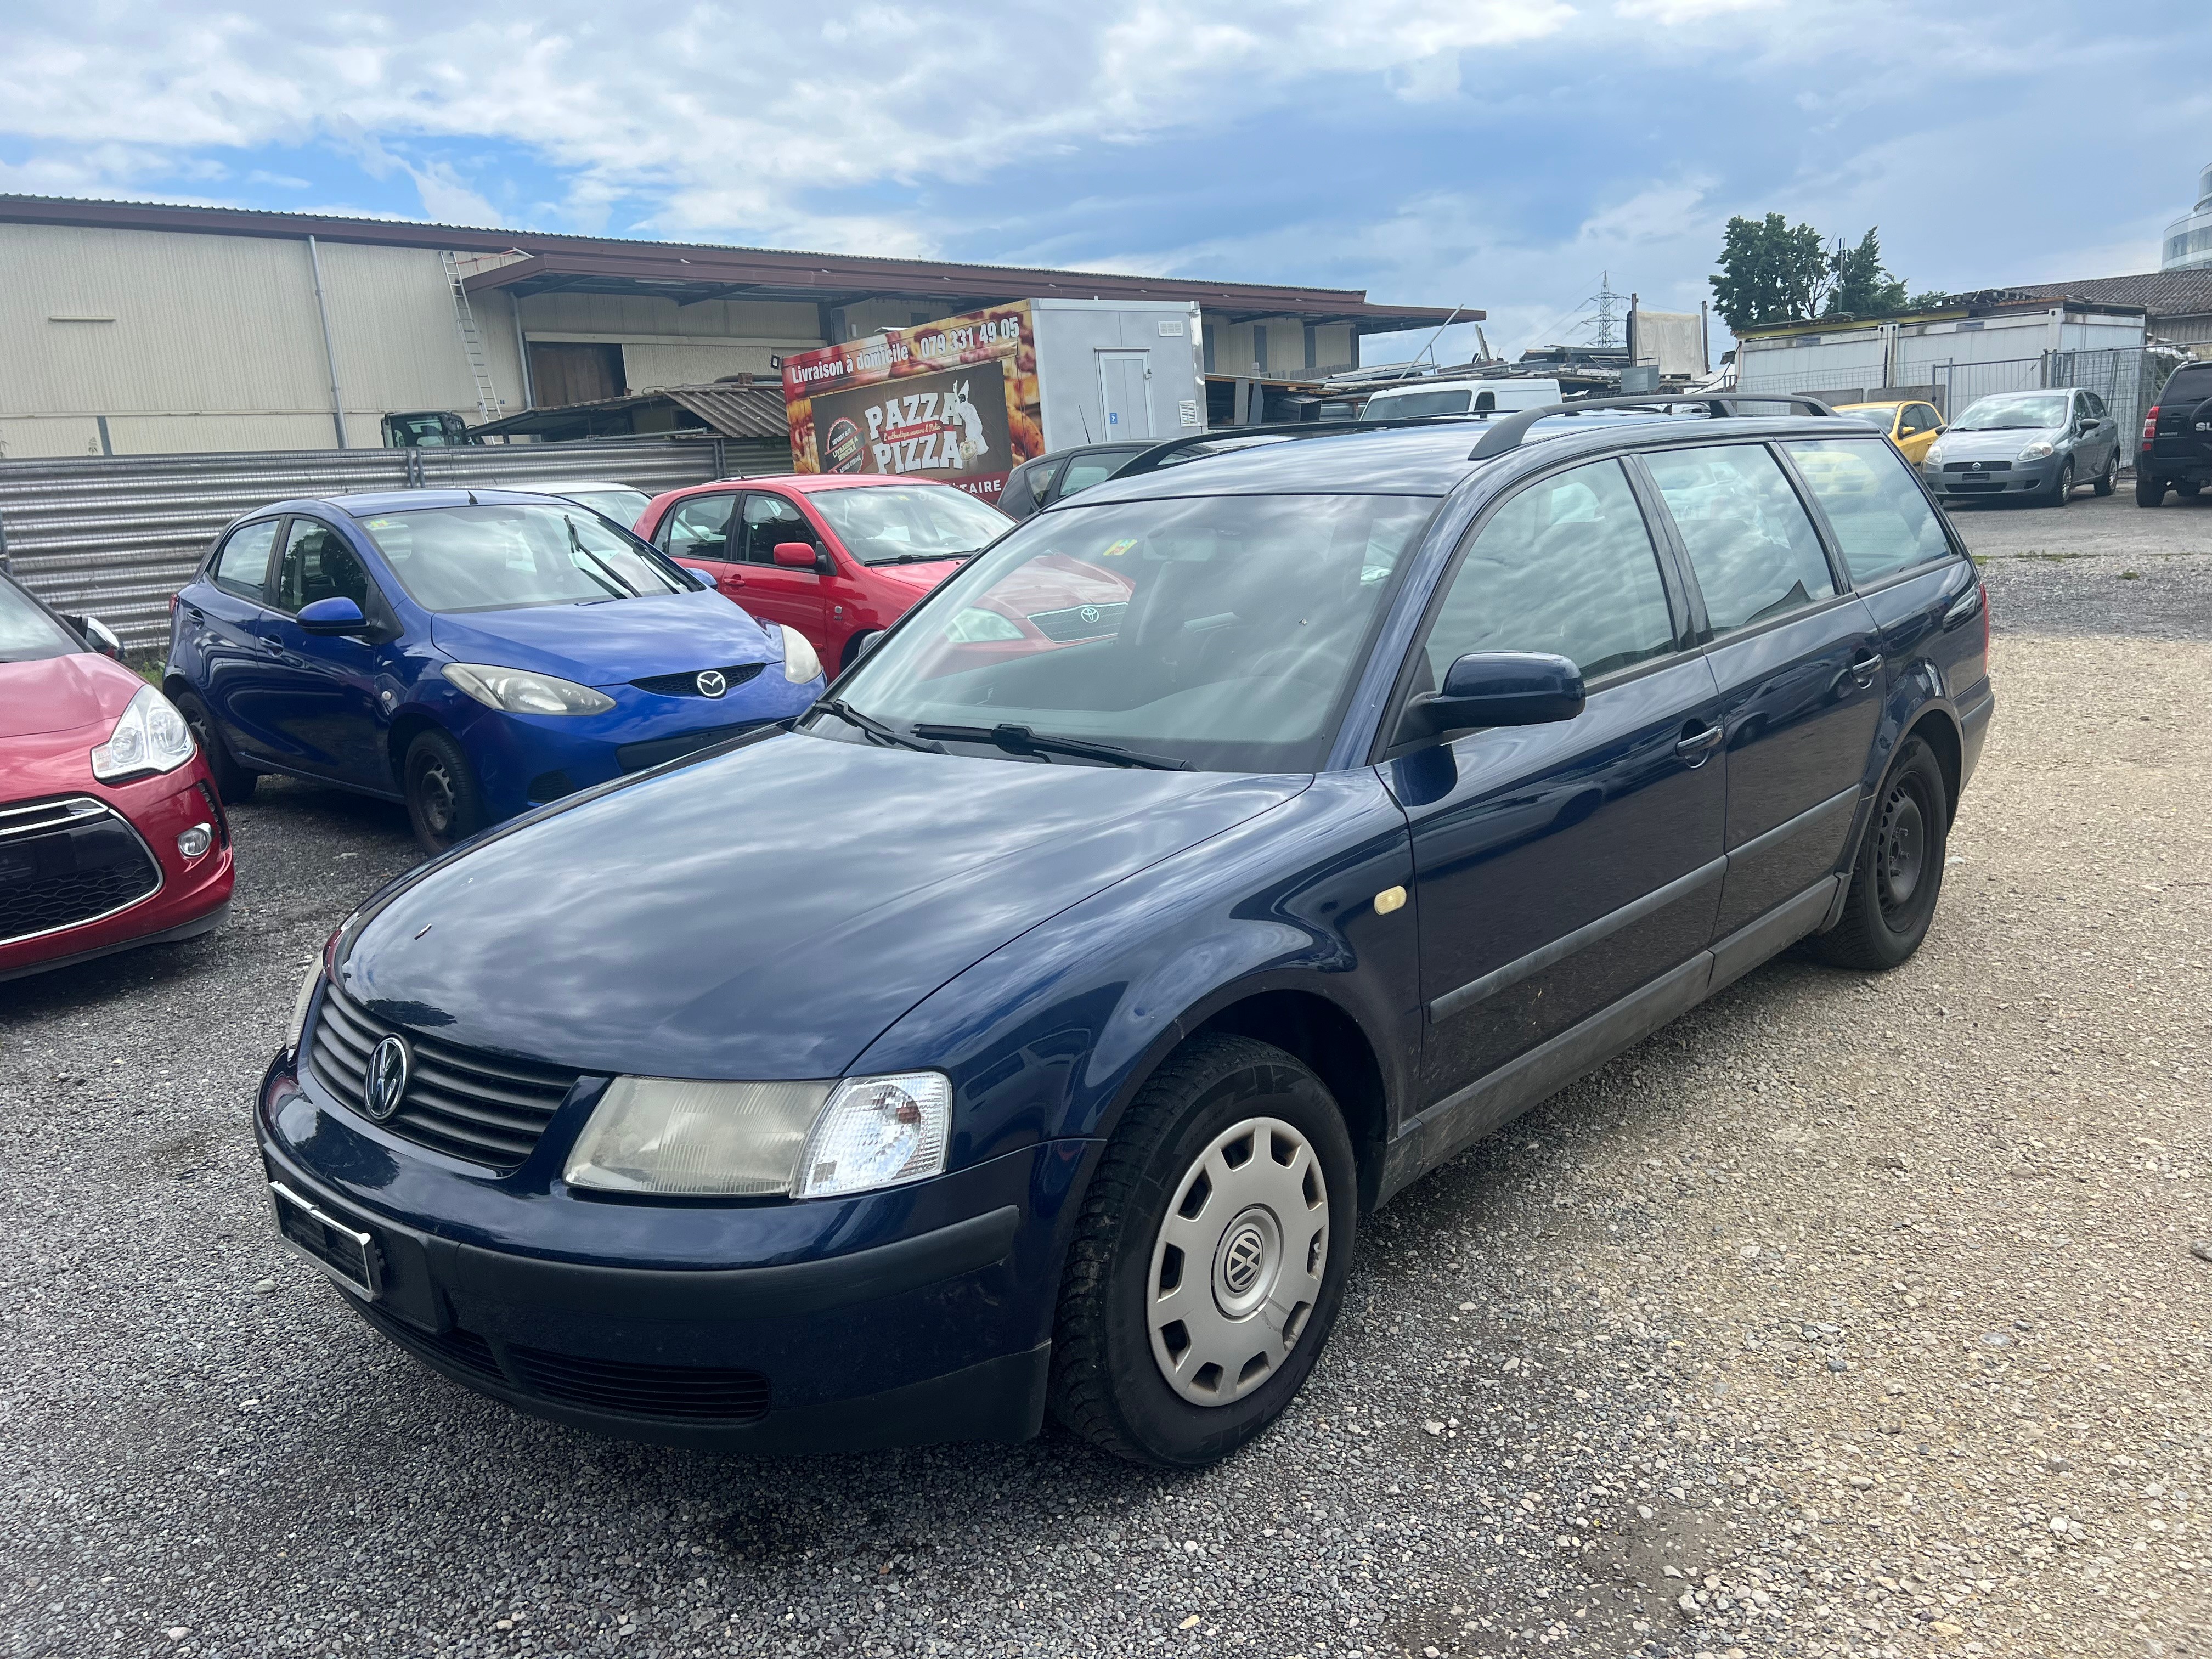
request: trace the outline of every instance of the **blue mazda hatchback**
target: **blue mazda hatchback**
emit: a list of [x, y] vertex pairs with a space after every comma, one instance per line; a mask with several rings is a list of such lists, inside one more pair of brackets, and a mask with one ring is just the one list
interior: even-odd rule
[[[1127, 1457], [1188, 1468], [1228, 1454], [1285, 1409], [1328, 1340], [1361, 1219], [1428, 1170], [1789, 946], [1863, 973], [1904, 963], [1936, 914], [1948, 828], [1991, 719], [1985, 603], [1972, 562], [1884, 434], [1826, 412], [1753, 417], [1722, 398], [1673, 411], [1607, 408], [1239, 434], [1243, 447], [1161, 469], [1174, 444], [1013, 530], [914, 608], [799, 721], [553, 807], [403, 877], [347, 920], [307, 977], [255, 1115], [278, 1227], [369, 1322], [448, 1377], [532, 1413], [617, 1435], [717, 1449], [788, 1449], [1030, 1436], [1047, 1417]], [[1047, 606], [1033, 631], [986, 625]], [[745, 882], [726, 878], [739, 820]]]
[[165, 686], [192, 727], [227, 801], [248, 796], [261, 773], [288, 773], [404, 801], [418, 840], [434, 853], [524, 810], [797, 714], [820, 694], [823, 676], [812, 648], [793, 629], [763, 624], [646, 544], [574, 501], [514, 492], [413, 491], [277, 502], [246, 515], [224, 531], [194, 579], [174, 598]]

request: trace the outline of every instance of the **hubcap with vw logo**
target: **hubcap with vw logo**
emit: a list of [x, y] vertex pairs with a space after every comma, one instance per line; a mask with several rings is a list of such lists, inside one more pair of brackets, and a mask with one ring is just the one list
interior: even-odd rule
[[403, 1103], [410, 1077], [412, 1056], [404, 1038], [397, 1035], [386, 1035], [372, 1049], [364, 1079], [364, 1111], [371, 1119], [381, 1122], [392, 1117]]
[[696, 688], [702, 696], [710, 698], [719, 698], [724, 696], [727, 689], [726, 677], [719, 670], [710, 670], [699, 672], [696, 680]]
[[1261, 1386], [1286, 1359], [1320, 1298], [1328, 1248], [1327, 1191], [1319, 1161], [1305, 1133], [1281, 1119], [1245, 1119], [1217, 1136], [1183, 1174], [1155, 1239], [1146, 1319], [1154, 1357], [1164, 1379], [1183, 1399], [1202, 1407], [1228, 1404]]

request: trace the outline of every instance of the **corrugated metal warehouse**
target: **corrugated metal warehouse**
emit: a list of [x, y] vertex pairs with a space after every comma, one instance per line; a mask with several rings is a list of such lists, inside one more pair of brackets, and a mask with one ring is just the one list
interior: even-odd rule
[[771, 372], [771, 357], [1021, 298], [1194, 301], [1202, 308], [1207, 367], [1232, 374], [1294, 374], [1354, 366], [1362, 335], [1440, 325], [1454, 314], [1442, 308], [1370, 305], [1363, 291], [1217, 283], [569, 236], [234, 210], [0, 196], [0, 458], [381, 447], [385, 414], [449, 410], [477, 425], [526, 411]]

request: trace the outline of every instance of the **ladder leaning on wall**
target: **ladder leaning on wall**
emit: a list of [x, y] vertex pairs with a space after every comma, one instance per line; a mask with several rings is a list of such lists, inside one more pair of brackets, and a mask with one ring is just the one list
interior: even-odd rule
[[489, 373], [483, 340], [477, 325], [455, 252], [449, 250], [441, 252], [441, 260], [452, 297], [459, 333], [473, 380], [478, 410], [482, 419], [488, 421], [498, 418], [500, 406]]

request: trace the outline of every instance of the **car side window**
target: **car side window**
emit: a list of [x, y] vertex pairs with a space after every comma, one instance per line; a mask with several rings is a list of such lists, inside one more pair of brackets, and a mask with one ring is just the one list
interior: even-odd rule
[[1823, 440], [1791, 441], [1784, 445], [1827, 518], [1855, 585], [1864, 586], [1898, 571], [1949, 556], [1951, 550], [1936, 514], [1911, 474], [1909, 463], [1884, 447]]
[[1509, 499], [1485, 526], [1454, 572], [1424, 643], [1431, 686], [1440, 685], [1453, 660], [1471, 652], [1546, 652], [1573, 659], [1589, 680], [1669, 653], [1675, 647], [1675, 631], [1651, 535], [1620, 462], [1607, 459], [1537, 481]]
[[1762, 444], [1735, 444], [1649, 453], [1644, 459], [1681, 536], [1715, 634], [1723, 634], [1818, 603], [1836, 594], [1836, 586], [1814, 526], [1776, 460]]
[[1920, 419], [1920, 429], [1924, 432], [1939, 428], [1942, 423], [1940, 415], [1932, 405], [1923, 404], [1914, 406]]
[[820, 550], [820, 537], [796, 505], [781, 495], [755, 492], [745, 496], [743, 514], [743, 561], [752, 564], [774, 565], [773, 549], [779, 543], [802, 542]]
[[278, 523], [272, 520], [243, 526], [232, 533], [217, 556], [211, 576], [216, 586], [258, 604], [265, 601], [265, 586], [270, 555]]
[[739, 496], [734, 492], [688, 497], [674, 506], [660, 526], [655, 540], [671, 557], [730, 562], [738, 556], [729, 548], [730, 523]]
[[2100, 421], [2107, 417], [2107, 410], [2100, 396], [2093, 392], [2083, 392], [2082, 401], [2086, 407], [2084, 412], [2093, 418]]
[[1132, 459], [1131, 453], [1117, 453], [1073, 459], [1067, 465], [1057, 497], [1062, 499], [1109, 479]]
[[334, 529], [317, 520], [295, 517], [290, 522], [278, 575], [276, 608], [291, 615], [318, 600], [337, 597], [349, 598], [366, 612], [369, 606], [370, 579], [360, 558]]
[[1052, 484], [1063, 463], [1059, 461], [1045, 461], [1024, 471], [1024, 477], [1033, 500], [1042, 503], [1048, 499]]
[[1907, 405], [1902, 411], [1898, 428], [1898, 435], [1901, 438], [1915, 436], [1929, 429], [1930, 423], [1923, 419], [1923, 405]]

